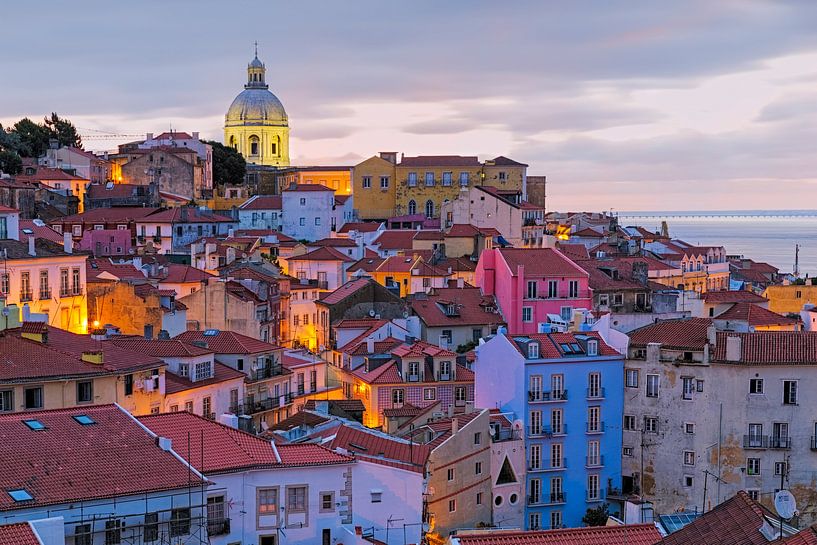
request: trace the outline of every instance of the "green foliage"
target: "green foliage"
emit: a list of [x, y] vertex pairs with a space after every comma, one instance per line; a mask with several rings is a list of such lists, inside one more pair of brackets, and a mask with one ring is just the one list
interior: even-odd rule
[[0, 131], [0, 149], [11, 151], [22, 157], [39, 157], [44, 155], [49, 145], [49, 140], [54, 138], [63, 146], [82, 147], [82, 142], [76, 128], [70, 121], [59, 117], [55, 112], [49, 117], [44, 118], [43, 124], [38, 124], [28, 118], [21, 119], [11, 127]]
[[0, 172], [13, 175], [18, 174], [22, 171], [22, 159], [15, 151], [7, 150], [2, 150], [0, 153]]
[[594, 508], [588, 508], [585, 515], [582, 519], [582, 522], [587, 526], [602, 526], [606, 525], [609, 514], [609, 505], [606, 503]]
[[243, 183], [246, 170], [246, 161], [236, 150], [232, 148], [215, 141], [205, 142], [213, 147], [213, 177], [214, 183], [218, 185], [233, 184], [239, 184]]
[[19, 155], [26, 157], [38, 157], [44, 154], [48, 146], [48, 142], [51, 135], [50, 131], [45, 127], [34, 122], [28, 118], [23, 118], [14, 125], [10, 131], [19, 139], [19, 148], [16, 150]]
[[60, 118], [55, 112], [52, 112], [51, 117], [46, 117], [44, 120], [45, 127], [50, 131], [50, 138], [56, 138], [59, 142], [61, 146], [67, 146], [81, 148], [82, 144], [81, 138], [75, 126], [69, 120]]
[[473, 349], [479, 344], [475, 341], [469, 341], [468, 343], [457, 345], [456, 352], [460, 354], [464, 354]]

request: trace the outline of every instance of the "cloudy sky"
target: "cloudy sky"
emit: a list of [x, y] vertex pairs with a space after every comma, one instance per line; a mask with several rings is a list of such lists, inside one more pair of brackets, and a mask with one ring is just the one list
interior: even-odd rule
[[[817, 208], [817, 2], [736, 0], [595, 2], [439, 0], [394, 1], [148, 1], [122, 3], [89, 1], [78, 2], [13, 2], [3, 7], [3, 34], [0, 61], [0, 123], [7, 125], [24, 116], [39, 118], [52, 110], [70, 118], [86, 134], [139, 134], [175, 128], [220, 140], [223, 115], [243, 84], [255, 39], [267, 68], [270, 88], [283, 102], [290, 116], [294, 164], [352, 164], [383, 149], [415, 154], [476, 154], [485, 159], [502, 154], [530, 164], [529, 173], [548, 175], [549, 209], [681, 210], [692, 209]], [[88, 149], [115, 148], [116, 140], [87, 139]]]

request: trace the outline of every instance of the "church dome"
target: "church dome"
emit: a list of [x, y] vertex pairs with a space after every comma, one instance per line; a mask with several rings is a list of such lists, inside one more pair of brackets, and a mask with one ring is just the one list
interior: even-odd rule
[[245, 88], [232, 102], [225, 117], [225, 127], [251, 125], [267, 125], [288, 126], [288, 118], [285, 110], [280, 100], [269, 90], [265, 80], [265, 65], [258, 59], [257, 54], [248, 65], [247, 71], [248, 77]]

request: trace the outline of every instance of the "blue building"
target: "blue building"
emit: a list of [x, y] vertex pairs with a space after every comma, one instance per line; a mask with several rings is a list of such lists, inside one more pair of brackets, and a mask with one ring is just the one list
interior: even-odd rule
[[477, 348], [475, 396], [477, 407], [498, 408], [504, 413], [510, 413], [525, 426], [526, 468], [513, 468], [526, 482], [526, 522], [528, 529], [582, 526], [582, 519], [588, 508], [594, 508], [607, 501], [607, 491], [620, 488], [621, 476], [623, 393], [623, 356], [606, 344], [596, 332], [577, 333], [546, 333], [523, 336], [496, 335]]

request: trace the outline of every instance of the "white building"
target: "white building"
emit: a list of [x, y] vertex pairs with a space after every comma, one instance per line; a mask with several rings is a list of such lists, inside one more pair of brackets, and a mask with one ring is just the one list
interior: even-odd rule
[[252, 197], [241, 205], [238, 210], [239, 229], [268, 229], [278, 231], [282, 231], [282, 197], [278, 195], [257, 195]]
[[341, 253], [333, 247], [322, 247], [307, 253], [290, 257], [286, 259], [281, 258], [285, 263], [285, 272], [290, 275], [300, 280], [317, 280], [319, 289], [333, 291], [347, 282], [347, 269], [356, 261], [350, 257]]
[[186, 253], [190, 251], [189, 245], [202, 237], [213, 237], [227, 235], [231, 229], [235, 229], [236, 223], [232, 218], [219, 215], [206, 208], [199, 208], [187, 206], [160, 210], [136, 221], [137, 237], [137, 246], [141, 249], [151, 249], [159, 254]]
[[336, 232], [348, 222], [355, 220], [355, 214], [352, 195], [338, 195], [336, 194], [334, 198], [334, 204], [332, 210], [332, 231]]
[[282, 232], [299, 240], [317, 240], [327, 238], [331, 235], [333, 211], [335, 204], [334, 190], [318, 184], [297, 184], [282, 191], [283, 224]]
[[93, 545], [117, 543], [177, 542], [184, 543], [207, 541], [207, 510], [205, 492], [210, 483], [174, 451], [170, 442], [147, 429], [118, 405], [92, 405], [78, 408], [0, 415], [0, 433], [4, 438], [0, 447], [3, 464], [2, 477], [4, 492], [0, 498], [0, 515], [4, 523], [17, 523], [55, 517], [62, 517], [66, 543]]

